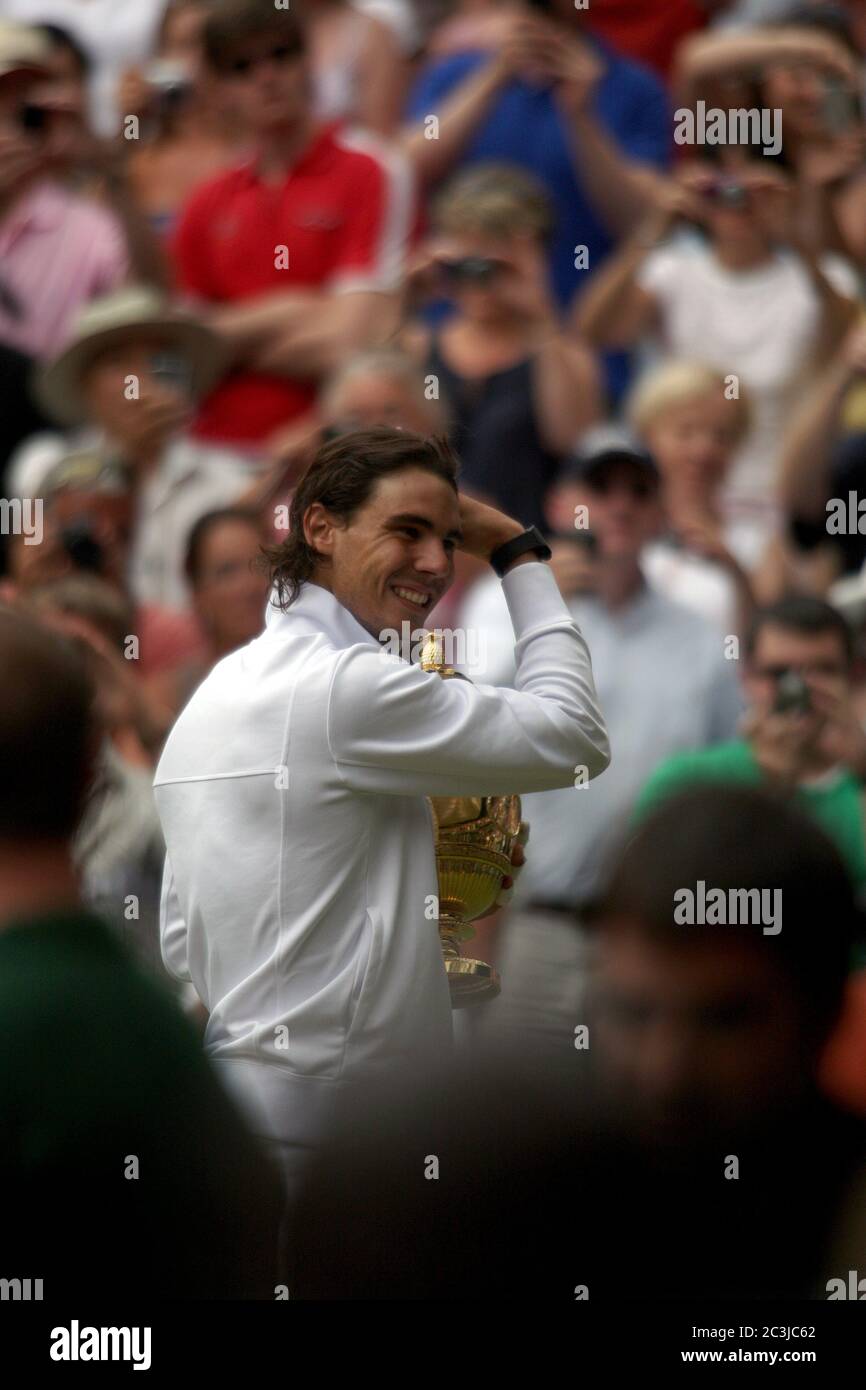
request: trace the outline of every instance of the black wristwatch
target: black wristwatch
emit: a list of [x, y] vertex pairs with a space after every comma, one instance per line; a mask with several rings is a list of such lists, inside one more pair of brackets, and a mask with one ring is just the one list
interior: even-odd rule
[[534, 552], [540, 560], [550, 560], [552, 552], [538, 527], [533, 526], [494, 550], [489, 557], [491, 566], [499, 577], [503, 577], [509, 565], [515, 560], [525, 554]]

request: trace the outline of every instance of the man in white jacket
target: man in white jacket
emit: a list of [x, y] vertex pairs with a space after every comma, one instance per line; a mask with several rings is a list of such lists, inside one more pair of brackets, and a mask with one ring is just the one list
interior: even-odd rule
[[[164, 964], [180, 980], [191, 981], [209, 1013], [205, 1049], [262, 1134], [281, 1146], [289, 1173], [319, 1133], [339, 1083], [370, 1068], [425, 1067], [451, 1046], [451, 1009], [436, 923], [424, 909], [438, 888], [428, 795], [501, 794], [564, 787], [601, 772], [609, 762], [608, 741], [596, 698], [587, 647], [540, 555], [549, 554], [539, 533], [457, 492], [456, 459], [444, 443], [385, 428], [342, 437], [323, 446], [294, 494], [287, 538], [271, 552], [273, 588], [262, 635], [215, 667], [182, 713], [167, 742], [156, 776], [156, 795], [167, 846], [161, 929]], [[442, 680], [382, 648], [386, 633], [420, 625], [450, 585], [456, 547], [491, 561], [501, 574], [514, 628], [517, 671], [514, 690]]]

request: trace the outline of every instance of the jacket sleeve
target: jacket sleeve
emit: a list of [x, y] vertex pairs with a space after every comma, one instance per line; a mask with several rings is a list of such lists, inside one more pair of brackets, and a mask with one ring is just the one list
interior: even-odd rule
[[361, 645], [349, 649], [337, 661], [331, 681], [327, 714], [330, 751], [341, 779], [353, 790], [398, 794], [501, 794], [574, 786], [578, 768], [583, 780], [601, 773], [610, 761], [608, 739], [596, 696], [588, 648], [546, 565], [530, 563], [514, 568], [502, 582], [515, 634], [516, 689], [507, 691], [458, 679], [444, 680], [388, 653]]
[[170, 861], [166, 855], [163, 876], [160, 909], [160, 942], [162, 959], [166, 969], [173, 977], [183, 982], [191, 982], [187, 958], [187, 925], [183, 917], [176, 893]]

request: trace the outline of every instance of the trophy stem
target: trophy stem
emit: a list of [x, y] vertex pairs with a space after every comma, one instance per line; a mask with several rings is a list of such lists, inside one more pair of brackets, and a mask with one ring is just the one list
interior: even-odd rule
[[439, 930], [442, 953], [450, 990], [452, 1009], [460, 1008], [491, 1000], [499, 994], [501, 986], [498, 973], [485, 962], [460, 955], [459, 944], [461, 937], [465, 935], [467, 923], [457, 916], [441, 911], [439, 921]]
[[461, 919], [445, 911], [441, 911], [439, 919], [439, 931], [443, 957], [446, 962], [460, 958], [459, 942], [466, 925]]

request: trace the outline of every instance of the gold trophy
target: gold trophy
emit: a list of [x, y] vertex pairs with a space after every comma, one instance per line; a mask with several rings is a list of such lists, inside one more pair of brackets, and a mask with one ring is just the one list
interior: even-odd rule
[[[490, 913], [501, 890], [502, 878], [512, 872], [511, 856], [521, 828], [521, 803], [517, 794], [493, 796], [429, 797], [436, 831], [436, 854], [439, 890], [439, 933], [453, 1009], [494, 999], [501, 989], [497, 972], [485, 962], [460, 955], [459, 943], [475, 936], [470, 923]], [[463, 678], [444, 661], [442, 633], [436, 630], [424, 641], [420, 662], [421, 669], [438, 674], [442, 679]]]

